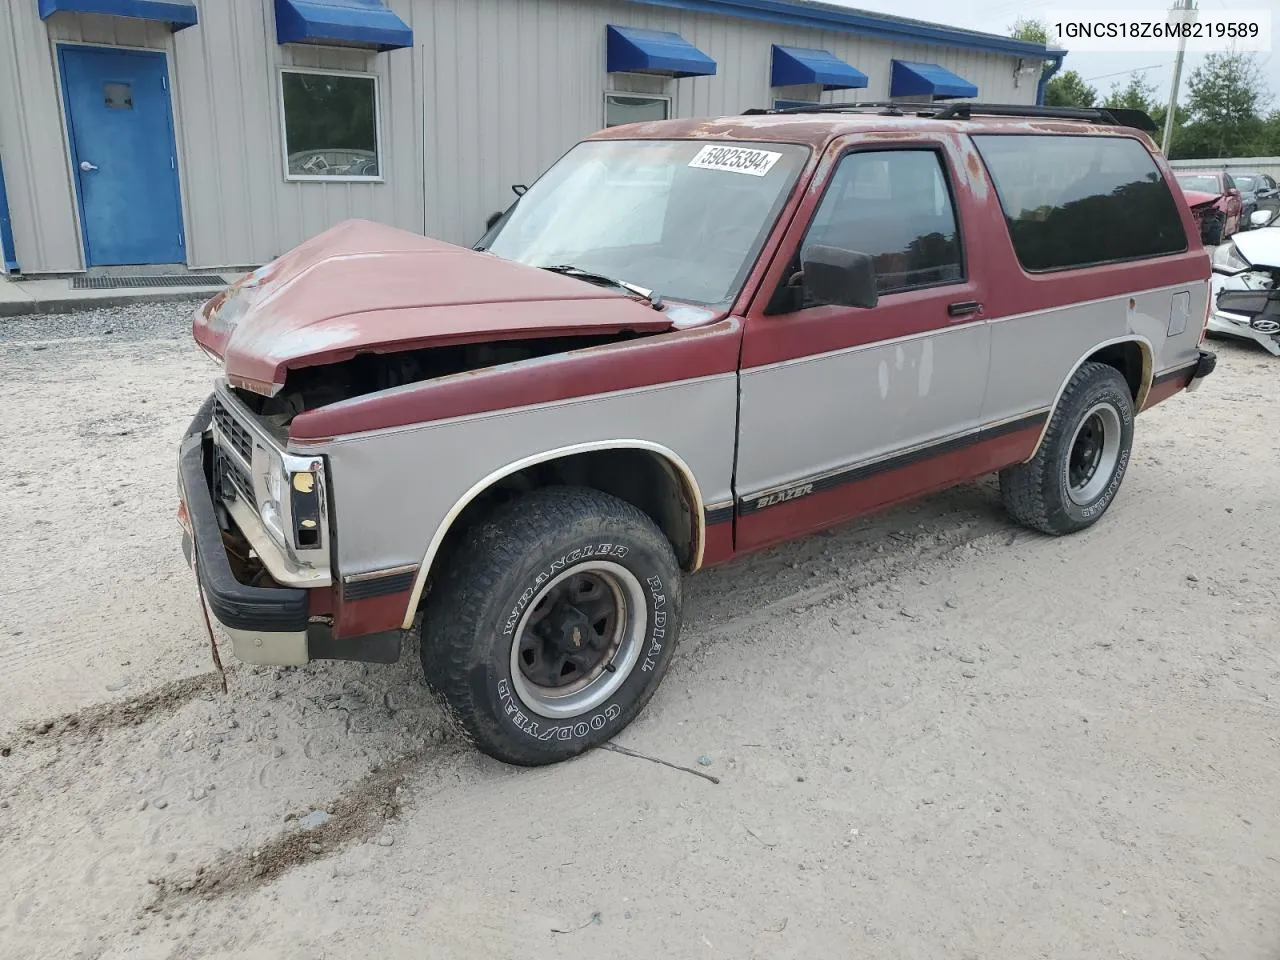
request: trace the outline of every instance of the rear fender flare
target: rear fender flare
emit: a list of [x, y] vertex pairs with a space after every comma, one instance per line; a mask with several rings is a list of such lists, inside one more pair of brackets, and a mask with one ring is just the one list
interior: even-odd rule
[[1095, 344], [1073, 364], [1058, 388], [1034, 448], [1024, 462], [1034, 459], [1039, 451], [1068, 384], [1078, 371], [1094, 354], [1107, 347], [1127, 343], [1134, 343], [1139, 346], [1142, 357], [1141, 380], [1134, 403], [1135, 413], [1140, 412], [1144, 406], [1154, 378], [1154, 352], [1150, 341], [1138, 334], [1130, 334], [1100, 342]]

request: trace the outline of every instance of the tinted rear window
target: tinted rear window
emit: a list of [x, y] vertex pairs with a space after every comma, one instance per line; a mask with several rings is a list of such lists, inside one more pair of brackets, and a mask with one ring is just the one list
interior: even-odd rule
[[976, 135], [972, 137], [994, 181], [1016, 254], [1026, 271], [1049, 271], [1184, 252], [1189, 245], [1174, 197], [1149, 152], [1136, 140], [1123, 137], [1081, 136]]

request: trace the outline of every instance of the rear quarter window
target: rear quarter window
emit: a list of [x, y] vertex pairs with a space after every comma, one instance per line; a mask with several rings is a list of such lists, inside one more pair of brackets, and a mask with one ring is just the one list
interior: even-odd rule
[[1107, 263], [1156, 257], [1187, 251], [1188, 241], [1174, 196], [1148, 151], [1140, 142], [1126, 136], [972, 135], [995, 186], [1016, 255], [1024, 269], [1030, 272], [1056, 271]]

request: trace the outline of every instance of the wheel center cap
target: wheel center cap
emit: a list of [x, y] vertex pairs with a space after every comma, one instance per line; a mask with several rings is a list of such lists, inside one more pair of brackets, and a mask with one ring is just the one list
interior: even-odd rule
[[562, 651], [567, 653], [582, 650], [587, 644], [590, 629], [590, 625], [585, 615], [575, 607], [566, 604], [555, 612], [555, 628], [552, 634], [556, 643]]

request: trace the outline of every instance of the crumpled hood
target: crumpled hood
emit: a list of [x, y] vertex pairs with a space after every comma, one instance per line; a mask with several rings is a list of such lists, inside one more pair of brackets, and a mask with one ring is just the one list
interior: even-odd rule
[[1273, 269], [1280, 268], [1280, 227], [1262, 227], [1233, 235], [1231, 239], [1239, 252], [1250, 264], [1256, 267]]
[[323, 232], [240, 280], [202, 306], [193, 319], [193, 335], [201, 346], [222, 361], [229, 383], [269, 396], [280, 390], [289, 369], [339, 362], [365, 352], [385, 353], [438, 345], [583, 334], [609, 334], [623, 331], [658, 332], [673, 327], [670, 317], [623, 293], [376, 223], [351, 219]]
[[1199, 191], [1189, 190], [1184, 190], [1183, 192], [1188, 204], [1193, 210], [1198, 207], [1217, 203], [1219, 200], [1224, 199], [1224, 195]]

